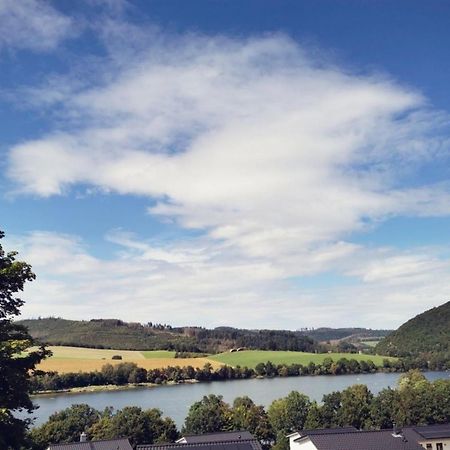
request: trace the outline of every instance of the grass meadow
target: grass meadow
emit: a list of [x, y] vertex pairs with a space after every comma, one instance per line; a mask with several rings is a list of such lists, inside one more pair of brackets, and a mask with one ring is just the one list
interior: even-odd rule
[[228, 365], [235, 366], [240, 365], [241, 367], [245, 366], [254, 368], [258, 363], [270, 361], [275, 365], [282, 364], [291, 364], [296, 363], [306, 365], [310, 362], [321, 363], [325, 358], [329, 357], [336, 361], [341, 358], [354, 359], [359, 361], [366, 360], [372, 360], [378, 367], [386, 357], [374, 355], [340, 353], [320, 354], [300, 352], [282, 351], [270, 351], [248, 350], [239, 352], [226, 353], [210, 356], [209, 359]]

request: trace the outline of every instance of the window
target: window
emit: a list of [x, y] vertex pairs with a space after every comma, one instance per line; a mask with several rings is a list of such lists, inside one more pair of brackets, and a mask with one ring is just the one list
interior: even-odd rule
[[436, 450], [443, 450], [443, 443], [436, 443]]
[[426, 445], [426, 449], [428, 450], [432, 450], [432, 444], [431, 443], [427, 443]]

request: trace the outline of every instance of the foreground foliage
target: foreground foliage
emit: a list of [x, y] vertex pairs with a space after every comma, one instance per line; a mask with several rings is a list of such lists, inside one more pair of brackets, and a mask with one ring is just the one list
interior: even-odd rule
[[[29, 396], [30, 386], [30, 374], [36, 366], [48, 353], [44, 348], [40, 348], [23, 356], [23, 352], [31, 346], [32, 340], [25, 327], [13, 323], [12, 319], [20, 314], [20, 309], [24, 301], [15, 295], [24, 289], [25, 282], [34, 280], [35, 276], [27, 263], [16, 260], [17, 252], [6, 253], [0, 244], [0, 449], [18, 449], [25, 442], [25, 433], [29, 425], [29, 421], [17, 419], [13, 414], [18, 411], [25, 410], [31, 412], [34, 408]], [[0, 231], [0, 239], [4, 238], [4, 233]]]

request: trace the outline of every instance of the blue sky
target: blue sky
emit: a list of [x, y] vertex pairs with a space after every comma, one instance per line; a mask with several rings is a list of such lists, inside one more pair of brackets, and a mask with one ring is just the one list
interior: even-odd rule
[[0, 227], [7, 232], [5, 246], [19, 249], [23, 258], [31, 262], [38, 278], [25, 292], [24, 317], [55, 315], [70, 318], [118, 317], [126, 320], [219, 326], [283, 328], [338, 326], [396, 327], [411, 316], [447, 301], [450, 272], [450, 103], [449, 80], [450, 6], [447, 1], [297, 1], [169, 0], [151, 1], [98, 0], [70, 1], [0, 0]]

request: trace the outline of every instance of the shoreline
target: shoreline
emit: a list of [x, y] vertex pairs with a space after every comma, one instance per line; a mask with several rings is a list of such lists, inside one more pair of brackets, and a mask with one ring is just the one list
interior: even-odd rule
[[[109, 392], [131, 390], [142, 388], [154, 388], [164, 386], [174, 386], [186, 384], [192, 384], [203, 383], [206, 381], [201, 381], [194, 379], [186, 379], [188, 380], [176, 381], [169, 381], [162, 383], [153, 383], [149, 382], [143, 383], [130, 383], [122, 385], [94, 385], [82, 387], [76, 387], [65, 389], [57, 390], [39, 391], [31, 394], [31, 397], [52, 396], [50, 395], [69, 394], [92, 393]], [[365, 375], [373, 375], [381, 373], [395, 373], [402, 374], [407, 372], [400, 372], [379, 370], [371, 373], [356, 373], [336, 374], [304, 375], [298, 376], [301, 377], [307, 376], [316, 377], [342, 377], [356, 375], [364, 376]], [[271, 377], [259, 375], [248, 379], [288, 378], [296, 378], [294, 377], [281, 377], [277, 376]], [[421, 372], [442, 372], [449, 373], [450, 377], [450, 370], [421, 370]], [[235, 381], [239, 381], [239, 379], [232, 379], [228, 380], [211, 380], [205, 382]]]
[[38, 391], [31, 394], [31, 397], [37, 397], [64, 394], [95, 393], [100, 392], [122, 391], [142, 388], [153, 388], [161, 386], [172, 386], [184, 384], [193, 384], [200, 383], [200, 381], [194, 379], [190, 379], [177, 382], [173, 381], [168, 381], [168, 382], [159, 384], [155, 383], [130, 383], [123, 385], [95, 385], [57, 390]]

